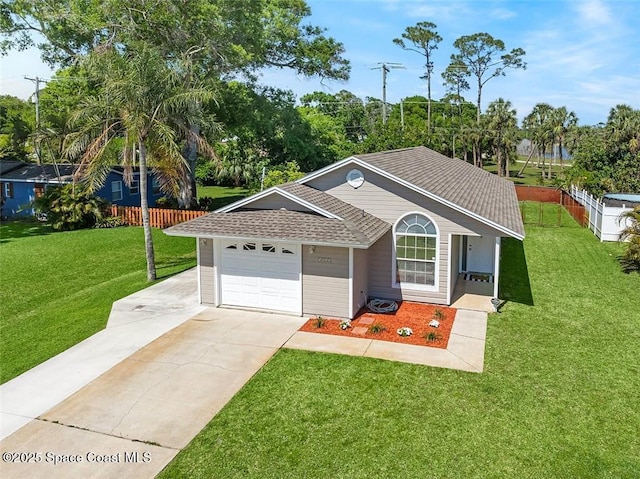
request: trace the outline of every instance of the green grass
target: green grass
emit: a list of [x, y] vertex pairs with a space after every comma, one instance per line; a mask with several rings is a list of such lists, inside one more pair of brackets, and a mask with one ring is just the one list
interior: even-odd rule
[[244, 198], [250, 194], [250, 190], [240, 187], [205, 186], [198, 186], [197, 191], [198, 199], [206, 197], [213, 198], [213, 201], [210, 210], [215, 210], [217, 209]]
[[543, 226], [553, 226], [575, 228], [581, 228], [563, 206], [557, 203], [545, 203], [529, 201], [520, 201], [520, 209], [524, 224], [528, 225]]
[[622, 250], [619, 244], [601, 244], [590, 231], [579, 228], [544, 228], [528, 226], [524, 245], [514, 240], [503, 241], [502, 296], [508, 299], [499, 314], [489, 315], [484, 373], [477, 374], [370, 359], [282, 349], [219, 413], [159, 477], [226, 478], [393, 478], [636, 478], [640, 469], [640, 315], [638, 311], [639, 275], [623, 275], [615, 257]]
[[[70, 347], [105, 327], [113, 301], [147, 287], [143, 233], [141, 228], [94, 229], [69, 232], [55, 232], [37, 223], [3, 222], [0, 228], [0, 382], [5, 382]], [[195, 265], [195, 244], [192, 238], [170, 237], [154, 229], [154, 241], [159, 278], [164, 278]]]
[[[552, 184], [552, 180], [546, 180], [542, 181], [542, 168], [537, 168], [535, 165], [535, 158], [524, 170], [521, 177], [516, 176], [524, 163], [517, 162], [511, 165], [509, 169], [511, 177], [507, 178], [516, 184], [537, 186], [541, 185], [548, 186]], [[496, 163], [489, 163], [484, 164], [484, 169], [495, 174], [498, 168]], [[554, 178], [563, 171], [559, 165], [554, 164], [552, 167], [552, 174]], [[544, 170], [546, 174], [548, 171], [548, 159]], [[518, 161], [526, 161], [526, 157], [520, 157]], [[571, 164], [565, 161], [565, 169]]]

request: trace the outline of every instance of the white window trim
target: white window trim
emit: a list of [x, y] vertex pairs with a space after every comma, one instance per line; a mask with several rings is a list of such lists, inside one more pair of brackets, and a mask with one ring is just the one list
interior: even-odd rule
[[[123, 198], [123, 186], [122, 181], [117, 180], [111, 182], [111, 201], [121, 201]], [[117, 185], [115, 184], [119, 184], [119, 190], [114, 190], [114, 185]], [[119, 193], [119, 198], [115, 198], [114, 195], [115, 193]]]
[[[391, 284], [394, 289], [401, 289], [409, 291], [439, 291], [440, 248], [441, 233], [438, 226], [431, 216], [424, 212], [420, 211], [411, 211], [403, 214], [397, 219], [392, 228], [392, 271]], [[397, 276], [396, 238], [396, 229], [399, 223], [406, 217], [413, 214], [420, 215], [428, 219], [434, 226], [436, 230], [436, 251], [434, 270], [434, 285], [424, 285], [409, 283], [401, 283], [396, 280]]]
[[[138, 180], [134, 180], [131, 183], [130, 187], [129, 185], [129, 191], [130, 195], [139, 195], [140, 193], [139, 186], [140, 188], [139, 182]], [[135, 188], [134, 186], [135, 184]]]

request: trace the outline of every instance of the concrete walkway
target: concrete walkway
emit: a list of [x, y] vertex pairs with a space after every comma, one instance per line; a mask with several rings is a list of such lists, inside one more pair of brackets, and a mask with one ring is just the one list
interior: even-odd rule
[[487, 319], [487, 313], [479, 311], [463, 310], [457, 310], [447, 349], [442, 349], [396, 343], [384, 341], [313, 333], [299, 331], [283, 346], [288, 348], [377, 358], [473, 372], [483, 372]]

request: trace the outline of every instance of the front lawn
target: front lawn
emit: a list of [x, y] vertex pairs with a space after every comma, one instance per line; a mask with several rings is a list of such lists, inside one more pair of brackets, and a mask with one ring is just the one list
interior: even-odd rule
[[525, 245], [511, 239], [503, 242], [502, 296], [509, 299], [500, 313], [489, 316], [484, 374], [477, 374], [363, 358], [282, 349], [228, 404], [174, 461], [163, 472], [160, 477], [225, 478], [516, 478], [636, 478], [640, 469], [640, 325], [639, 303], [640, 275], [623, 275], [615, 257], [622, 249], [617, 244], [602, 244], [587, 229], [527, 227]]
[[[143, 233], [142, 228], [132, 227], [109, 229], [96, 229], [67, 232], [54, 232], [41, 224], [9, 221], [0, 225], [0, 382], [5, 382], [70, 347], [105, 327], [113, 301], [147, 287]], [[195, 244], [192, 238], [169, 237], [158, 230], [153, 230], [159, 278], [166, 277], [195, 265]]]

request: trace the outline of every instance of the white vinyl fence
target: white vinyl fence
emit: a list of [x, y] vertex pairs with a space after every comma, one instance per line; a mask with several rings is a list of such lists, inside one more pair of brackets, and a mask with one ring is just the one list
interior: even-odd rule
[[572, 185], [570, 191], [571, 196], [577, 201], [585, 207], [589, 220], [588, 226], [601, 241], [618, 241], [620, 232], [630, 224], [630, 220], [620, 221], [619, 217], [622, 213], [631, 209], [630, 207], [608, 207], [599, 200], [584, 190], [580, 190]]

